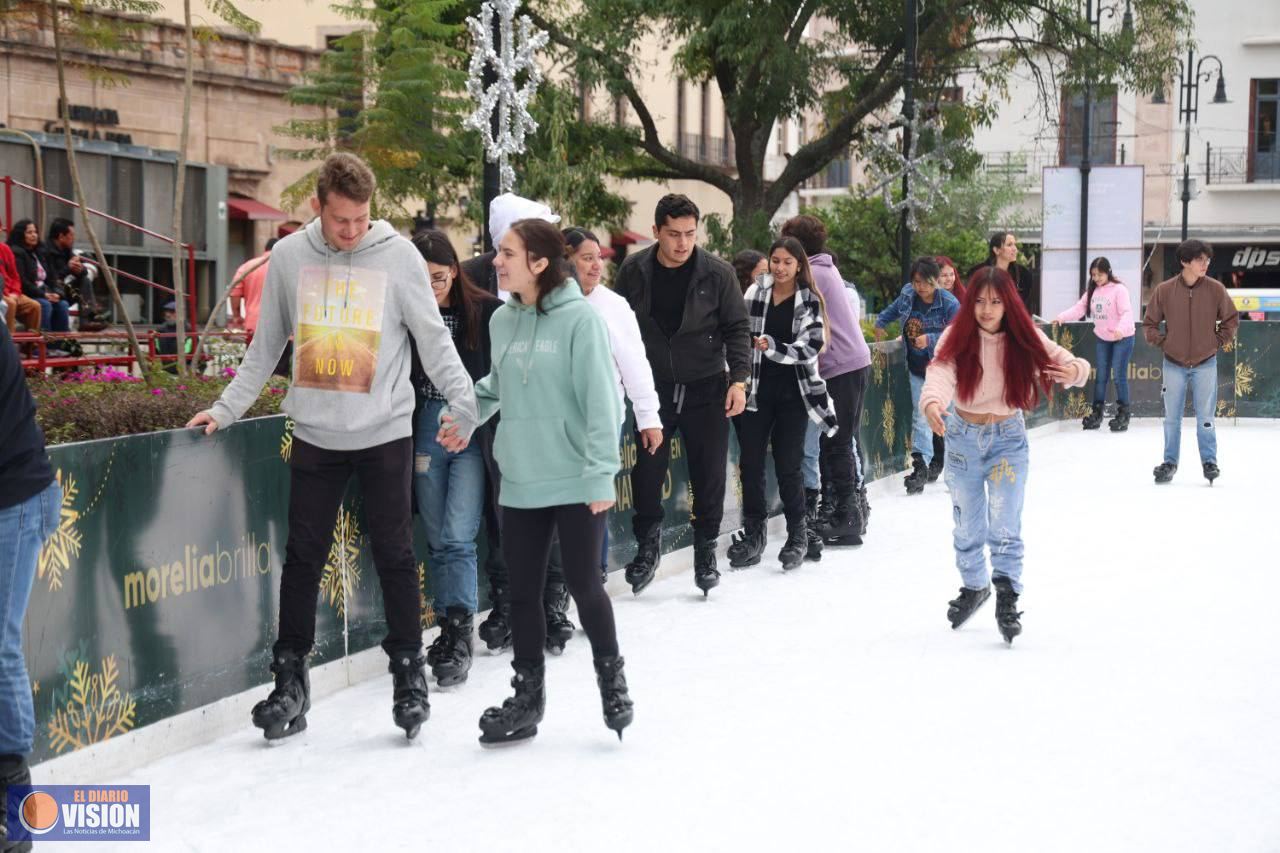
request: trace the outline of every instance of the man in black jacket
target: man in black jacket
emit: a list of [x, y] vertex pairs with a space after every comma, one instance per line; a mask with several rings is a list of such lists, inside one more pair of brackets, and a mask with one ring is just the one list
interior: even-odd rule
[[661, 554], [662, 491], [667, 475], [672, 435], [678, 428], [683, 437], [694, 498], [695, 583], [705, 593], [717, 584], [716, 549], [723, 512], [728, 452], [729, 419], [745, 409], [745, 385], [750, 369], [750, 337], [748, 316], [733, 268], [695, 245], [700, 212], [687, 196], [670, 194], [660, 199], [655, 212], [654, 245], [626, 258], [617, 274], [615, 291], [628, 300], [637, 317], [660, 400], [664, 440], [655, 454], [639, 453], [630, 477], [636, 510], [632, 525], [638, 542], [637, 556], [626, 568], [626, 578], [637, 595], [653, 580]]
[[30, 849], [29, 842], [7, 841], [6, 794], [9, 785], [30, 785], [27, 757], [34, 743], [34, 711], [29, 676], [25, 668], [21, 629], [42, 545], [58, 526], [62, 496], [46, 453], [43, 434], [35, 419], [36, 405], [26, 383], [18, 351], [4, 324], [0, 324], [0, 849]]
[[53, 220], [48, 230], [47, 239], [43, 249], [43, 257], [47, 268], [49, 288], [58, 293], [66, 301], [79, 304], [80, 326], [81, 331], [92, 331], [102, 328], [105, 324], [100, 321], [98, 306], [93, 291], [93, 283], [95, 272], [74, 250], [76, 235], [73, 221], [60, 217]]

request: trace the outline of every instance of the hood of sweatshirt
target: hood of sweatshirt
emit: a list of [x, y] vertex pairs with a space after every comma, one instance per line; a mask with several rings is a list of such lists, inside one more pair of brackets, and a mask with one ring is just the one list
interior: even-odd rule
[[506, 303], [507, 307], [516, 313], [515, 332], [500, 356], [495, 369], [500, 368], [513, 346], [518, 342], [523, 342], [522, 350], [528, 354], [524, 361], [522, 373], [522, 384], [527, 384], [528, 378], [536, 360], [536, 350], [534, 343], [536, 339], [539, 316], [552, 314], [575, 302], [586, 301], [581, 289], [575, 278], [569, 278], [561, 285], [552, 290], [542, 301], [541, 310], [534, 304], [526, 305], [514, 299]]

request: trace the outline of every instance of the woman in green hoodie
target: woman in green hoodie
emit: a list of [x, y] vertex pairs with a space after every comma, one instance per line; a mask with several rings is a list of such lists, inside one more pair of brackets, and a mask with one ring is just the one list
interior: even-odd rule
[[[510, 573], [515, 696], [485, 711], [480, 720], [481, 743], [494, 744], [533, 737], [544, 712], [544, 650], [546, 630], [541, 598], [553, 532], [559, 534], [566, 581], [592, 648], [606, 725], [620, 735], [634, 716], [619, 654], [612, 605], [600, 581], [598, 565], [608, 509], [615, 503], [614, 478], [620, 466], [617, 429], [621, 419], [607, 328], [561, 262], [566, 252], [562, 234], [546, 221], [528, 219], [515, 222], [502, 239], [494, 262], [499, 286], [513, 298], [494, 314], [490, 327], [492, 371], [475, 386], [482, 422], [502, 410], [493, 452], [502, 474], [499, 503], [503, 510], [503, 549]], [[441, 438], [449, 438], [452, 418], [443, 415]]]

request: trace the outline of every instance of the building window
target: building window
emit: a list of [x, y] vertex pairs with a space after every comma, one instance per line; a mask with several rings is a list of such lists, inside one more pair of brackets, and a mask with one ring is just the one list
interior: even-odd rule
[[1264, 181], [1280, 181], [1280, 147], [1277, 136], [1277, 128], [1280, 117], [1280, 79], [1257, 79], [1250, 82], [1253, 93], [1251, 100], [1250, 143], [1250, 170], [1251, 180]]
[[676, 83], [676, 140], [677, 150], [683, 153], [685, 142], [685, 110], [686, 106], [685, 89], [684, 81], [682, 77], [678, 77]]
[[787, 121], [783, 120], [776, 125], [777, 129], [776, 143], [775, 152], [777, 156], [784, 156], [786, 151]]
[[590, 92], [586, 82], [580, 79], [578, 82], [578, 113], [579, 121], [584, 123], [590, 120], [591, 111], [590, 108]]
[[[1093, 165], [1114, 165], [1117, 161], [1117, 104], [1115, 91], [1093, 91], [1090, 107], [1090, 160]], [[1082, 160], [1083, 140], [1084, 97], [1082, 92], [1077, 91], [1064, 94], [1061, 111], [1059, 157], [1059, 166], [1078, 166]]]
[[619, 95], [614, 98], [613, 108], [615, 125], [622, 126], [626, 124], [628, 103], [624, 96]]
[[964, 99], [964, 91], [963, 86], [945, 86], [939, 91], [938, 100], [942, 103], [962, 103]]

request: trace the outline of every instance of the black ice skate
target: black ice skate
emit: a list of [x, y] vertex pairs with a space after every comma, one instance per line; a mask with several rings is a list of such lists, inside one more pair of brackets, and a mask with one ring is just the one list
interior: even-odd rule
[[934, 434], [932, 438], [933, 454], [928, 466], [928, 470], [927, 483], [935, 483], [943, 471], [945, 458], [945, 437]]
[[949, 607], [947, 617], [951, 623], [953, 629], [958, 629], [971, 617], [990, 596], [992, 589], [988, 586], [980, 590], [973, 590], [966, 587], [961, 588], [959, 596], [949, 602]]
[[778, 559], [784, 572], [798, 567], [802, 564], [807, 546], [807, 535], [805, 521], [802, 519], [796, 522], [787, 524], [788, 536], [778, 555]]
[[478, 723], [482, 732], [480, 739], [482, 745], [493, 746], [525, 740], [537, 735], [537, 725], [541, 720], [545, 710], [544, 665], [529, 666], [513, 663], [515, 674], [511, 682], [516, 694], [505, 700], [501, 707], [491, 707], [485, 710]]
[[911, 453], [912, 461], [912, 472], [904, 478], [904, 485], [908, 495], [922, 494], [927, 480], [928, 468], [921, 453]]
[[637, 536], [637, 552], [635, 558], [625, 566], [625, 577], [634, 594], [638, 595], [653, 581], [661, 558], [661, 528], [656, 525], [653, 529]]
[[603, 715], [607, 727], [616, 733], [621, 741], [623, 731], [633, 720], [633, 703], [629, 695], [624, 672], [624, 659], [620, 656], [596, 658], [594, 664], [601, 696]]
[[544, 609], [547, 633], [545, 645], [547, 651], [557, 656], [562, 653], [568, 641], [573, 635], [576, 626], [567, 617], [569, 595], [566, 584], [559, 582], [549, 582], [544, 594]]
[[404, 730], [407, 738], [412, 739], [418, 734], [421, 727], [430, 717], [430, 708], [428, 700], [428, 688], [424, 669], [427, 663], [424, 655], [415, 657], [406, 655], [390, 659], [389, 670], [393, 676], [393, 718], [396, 725]]
[[1104, 404], [1099, 402], [1093, 402], [1091, 411], [1086, 415], [1082, 421], [1082, 426], [1084, 430], [1094, 430], [1099, 428], [1104, 415]]
[[509, 617], [510, 613], [509, 589], [504, 582], [491, 581], [490, 597], [492, 605], [490, 612], [478, 627], [477, 633], [490, 651], [506, 649], [512, 642]]
[[1167, 462], [1163, 462], [1153, 470], [1154, 480], [1156, 484], [1162, 484], [1170, 482], [1177, 470], [1177, 465]]
[[750, 520], [746, 522], [741, 537], [731, 544], [727, 553], [731, 569], [740, 569], [755, 565], [760, 562], [763, 551], [767, 544], [767, 532], [763, 521]]
[[1127, 431], [1130, 420], [1130, 409], [1128, 405], [1119, 402], [1115, 416], [1108, 423], [1109, 427], [1112, 432], [1120, 432]]
[[310, 707], [309, 674], [305, 656], [289, 651], [282, 651], [275, 654], [270, 670], [275, 676], [275, 687], [266, 699], [257, 703], [252, 710], [253, 724], [264, 730], [264, 737], [269, 740], [276, 740], [304, 731], [307, 726], [306, 715]]
[[846, 492], [837, 492], [828, 524], [823, 533], [824, 544], [834, 547], [857, 546], [862, 544], [861, 535], [865, 529], [861, 505], [856, 491], [851, 488]]
[[439, 687], [447, 687], [466, 682], [471, 665], [473, 653], [473, 616], [464, 608], [449, 607], [446, 612], [446, 619], [441, 628], [441, 633], [427, 652], [426, 658]]
[[1214, 481], [1220, 474], [1220, 470], [1218, 466], [1215, 462], [1207, 462], [1203, 464], [1203, 475], [1212, 487]]
[[860, 518], [860, 536], [865, 536], [867, 532], [871, 508], [868, 497], [865, 481], [857, 487], [855, 494], [855, 499], [859, 508]]
[[24, 755], [18, 754], [0, 754], [0, 850], [4, 853], [29, 853], [32, 849], [32, 842], [28, 840], [17, 842], [8, 841], [7, 795], [9, 786], [28, 786], [32, 783], [29, 766]]
[[816, 489], [806, 489], [806, 550], [804, 560], [817, 561], [821, 560], [824, 547], [823, 539], [818, 530], [819, 520], [819, 503], [821, 492]]
[[720, 574], [717, 568], [717, 540], [713, 538], [705, 539], [695, 534], [694, 555], [695, 559], [694, 570], [695, 585], [703, 592], [705, 598], [711, 589], [718, 585], [720, 578]]
[[1012, 583], [1009, 578], [1002, 576], [995, 576], [992, 581], [997, 591], [996, 617], [998, 628], [1006, 643], [1011, 645], [1013, 640], [1021, 633], [1022, 627], [1020, 621], [1021, 612], [1016, 610], [1019, 594], [1013, 591]]

